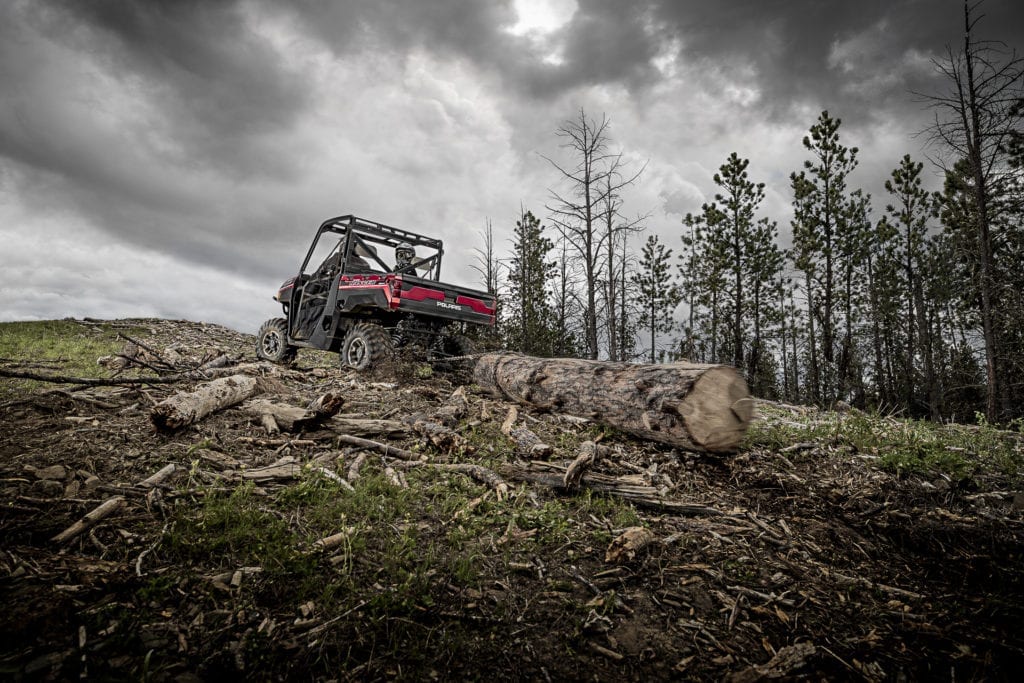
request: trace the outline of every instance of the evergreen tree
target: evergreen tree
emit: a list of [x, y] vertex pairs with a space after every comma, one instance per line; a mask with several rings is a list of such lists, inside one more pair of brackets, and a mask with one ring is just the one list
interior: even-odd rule
[[720, 214], [713, 224], [716, 229], [709, 233], [709, 238], [718, 243], [717, 250], [727, 255], [727, 263], [731, 292], [731, 314], [729, 341], [731, 345], [731, 356], [734, 366], [739, 369], [744, 368], [745, 362], [746, 316], [749, 306], [747, 299], [748, 275], [752, 274], [747, 260], [759, 245], [755, 245], [754, 217], [755, 211], [764, 198], [764, 184], [751, 182], [746, 171], [750, 160], [740, 159], [734, 151], [713, 177], [714, 182], [722, 189], [715, 195], [716, 205], [705, 209], [706, 213], [717, 208]]
[[899, 260], [897, 241], [897, 231], [884, 216], [871, 233], [867, 256], [866, 269], [870, 314], [871, 344], [873, 366], [874, 398], [877, 407], [894, 407], [903, 393], [898, 388], [892, 360], [897, 348], [896, 340], [900, 327], [900, 305]]
[[508, 270], [508, 295], [506, 299], [504, 333], [507, 348], [531, 355], [542, 356], [551, 356], [554, 348], [556, 320], [548, 296], [548, 283], [555, 277], [557, 265], [545, 259], [554, 246], [551, 240], [544, 236], [544, 225], [529, 211], [524, 211], [517, 222], [514, 234], [513, 251]]
[[861, 345], [854, 331], [861, 328], [869, 295], [867, 289], [867, 264], [871, 247], [873, 227], [869, 219], [870, 207], [870, 196], [857, 189], [849, 196], [845, 209], [837, 223], [836, 243], [841, 279], [837, 300], [842, 303], [843, 337], [839, 345], [836, 374], [837, 386], [836, 395], [863, 407], [866, 400], [867, 390], [863, 373], [864, 363], [861, 356]]
[[[906, 154], [884, 185], [894, 202], [885, 208], [898, 237], [902, 276], [899, 288], [904, 292], [903, 319], [905, 325], [903, 361], [905, 401], [906, 408], [913, 412], [918, 395], [917, 377], [923, 374], [925, 393], [931, 395], [934, 382], [933, 361], [929, 351], [931, 340], [928, 334], [928, 313], [925, 308], [924, 293], [928, 220], [936, 214], [935, 199], [922, 187], [921, 172], [924, 164], [913, 160]], [[917, 358], [922, 358], [924, 372], [917, 365]]]
[[670, 333], [675, 326], [673, 314], [681, 299], [678, 288], [672, 281], [669, 264], [672, 251], [661, 244], [656, 235], [650, 235], [642, 250], [638, 271], [631, 279], [634, 284], [639, 326], [649, 332], [650, 352], [650, 363], [656, 363], [657, 333]]
[[698, 362], [716, 363], [723, 361], [722, 340], [729, 328], [728, 319], [730, 312], [727, 305], [729, 268], [727, 242], [709, 237], [718, 231], [718, 226], [725, 216], [715, 205], [705, 204], [701, 215], [687, 214], [683, 221], [687, 229], [681, 237], [684, 247], [677, 266], [680, 277], [680, 293], [688, 305], [687, 321], [681, 341], [679, 354], [683, 357]]
[[798, 269], [804, 272], [809, 320], [812, 396], [817, 403], [829, 403], [838, 397], [839, 385], [836, 358], [837, 302], [837, 261], [841, 224], [847, 217], [850, 205], [846, 190], [847, 177], [857, 165], [857, 147], [845, 147], [840, 141], [839, 131], [841, 120], [830, 117], [828, 111], [823, 111], [802, 142], [813, 158], [804, 162], [804, 169], [791, 175], [791, 186], [794, 192], [794, 214], [793, 231], [795, 262]]
[[778, 247], [778, 231], [776, 222], [763, 218], [753, 227], [747, 247], [745, 276], [749, 302], [748, 307], [752, 333], [746, 364], [748, 381], [752, 392], [757, 396], [768, 397], [777, 394], [777, 364], [770, 348], [766, 343], [766, 333], [768, 325], [782, 325], [782, 312], [774, 295], [782, 281], [786, 252]]

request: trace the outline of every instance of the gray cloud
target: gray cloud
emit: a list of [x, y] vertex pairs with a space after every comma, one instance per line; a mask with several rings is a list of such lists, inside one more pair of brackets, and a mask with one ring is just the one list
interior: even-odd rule
[[[103, 273], [117, 272], [118, 292], [144, 288], [146, 268], [162, 272], [166, 288], [158, 310], [188, 317], [205, 287], [204, 311], [239, 325], [267, 303], [238, 305], [226, 299], [273, 287], [294, 268], [315, 225], [328, 216], [349, 212], [442, 235], [451, 243], [451, 274], [466, 273], [477, 232], [489, 215], [504, 240], [521, 202], [538, 212], [556, 178], [538, 154], [559, 155], [554, 129], [581, 109], [610, 116], [613, 140], [638, 164], [651, 161], [643, 180], [629, 195], [628, 213], [651, 213], [650, 228], [666, 235], [678, 230], [678, 218], [715, 192], [709, 176], [732, 150], [751, 159], [751, 175], [768, 183], [771, 215], [786, 223], [788, 175], [805, 157], [799, 141], [823, 107], [844, 120], [843, 141], [862, 147], [859, 181], [878, 195], [881, 182], [905, 151], [920, 155], [920, 142], [911, 136], [927, 123], [927, 114], [909, 93], [938, 86], [929, 60], [960, 39], [962, 5], [951, 0], [706, 2], [671, 0], [583, 0], [567, 23], [547, 33], [513, 34], [517, 13], [513, 2], [382, 0], [375, 2], [246, 2], [15, 0], [0, 9], [0, 240], [20, 247], [0, 253], [2, 288], [17, 266], [39, 305], [59, 317], [77, 280], [93, 315], [107, 315], [129, 307], [133, 297], [104, 295]], [[1020, 44], [1024, 5], [1010, 0], [988, 0], [980, 29], [988, 36]], [[111, 249], [98, 252], [99, 264], [47, 250], [24, 235], [44, 228], [70, 250], [77, 236]], [[60, 279], [40, 276], [51, 257], [59, 260]], [[25, 314], [6, 305], [0, 317]]]

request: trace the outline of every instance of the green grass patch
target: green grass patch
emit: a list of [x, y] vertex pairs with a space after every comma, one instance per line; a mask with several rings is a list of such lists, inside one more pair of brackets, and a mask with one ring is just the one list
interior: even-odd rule
[[[107, 325], [83, 325], [70, 320], [11, 322], [0, 323], [0, 359], [11, 368], [38, 374], [50, 374], [89, 378], [106, 377], [109, 371], [96, 363], [99, 357], [119, 353], [125, 342], [117, 337], [118, 331]], [[33, 390], [46, 384], [36, 381], [4, 378], [0, 386], [0, 398], [10, 398], [24, 390]], [[127, 331], [128, 335], [135, 336], [132, 331]]]
[[876, 456], [879, 467], [898, 473], [944, 474], [955, 480], [969, 479], [981, 470], [1003, 476], [1010, 482], [1019, 482], [1024, 474], [1024, 443], [1018, 425], [1011, 425], [1012, 429], [999, 429], [980, 419], [978, 425], [940, 424], [926, 421], [901, 419], [858, 412], [845, 414], [819, 413], [802, 422], [790, 416], [780, 420], [771, 419], [756, 422], [748, 434], [745, 447], [776, 450], [800, 442], [815, 442], [824, 447], [847, 447], [856, 452]]

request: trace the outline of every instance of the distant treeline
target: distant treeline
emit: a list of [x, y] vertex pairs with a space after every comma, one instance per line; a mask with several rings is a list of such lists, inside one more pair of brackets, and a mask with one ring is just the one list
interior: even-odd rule
[[858, 162], [858, 148], [843, 145], [840, 120], [823, 111], [802, 141], [808, 158], [788, 179], [794, 212], [791, 249], [781, 248], [777, 223], [759, 214], [765, 186], [748, 178], [748, 161], [733, 152], [712, 177], [718, 189], [713, 201], [683, 219], [679, 243], [673, 249], [649, 235], [639, 255], [630, 248], [630, 236], [643, 230], [644, 216], [626, 218], [620, 191], [641, 179], [643, 169], [628, 169], [620, 153], [611, 152], [607, 119], [595, 120], [582, 111], [558, 130], [561, 146], [571, 152], [571, 167], [549, 160], [559, 179], [545, 208], [551, 230], [524, 208], [517, 222], [510, 256], [497, 257], [491, 223], [485, 227], [477, 265], [486, 287], [500, 295], [499, 340], [508, 348], [538, 355], [661, 361], [680, 359], [733, 365], [743, 370], [756, 396], [828, 406], [840, 400], [861, 407], [940, 420], [1003, 422], [1024, 416], [1024, 75], [1022, 59], [996, 45], [972, 38], [973, 19], [965, 7], [966, 37], [962, 48], [936, 64], [948, 88], [927, 98], [936, 116], [930, 134], [945, 181], [941, 193], [922, 189], [923, 163], [904, 155], [885, 183], [886, 196], [878, 200], [847, 183]]

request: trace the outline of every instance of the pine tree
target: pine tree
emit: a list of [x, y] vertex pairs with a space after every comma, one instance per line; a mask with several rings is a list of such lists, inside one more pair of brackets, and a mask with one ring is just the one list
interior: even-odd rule
[[836, 241], [840, 267], [841, 289], [836, 298], [842, 303], [843, 335], [839, 348], [836, 373], [837, 381], [836, 396], [851, 400], [860, 407], [864, 406], [867, 392], [863, 372], [864, 364], [860, 353], [861, 345], [853, 332], [861, 327], [869, 295], [866, 286], [867, 264], [871, 247], [873, 227], [869, 219], [870, 210], [870, 196], [856, 189], [849, 197], [845, 209], [837, 223]]
[[917, 399], [917, 378], [920, 373], [916, 363], [917, 357], [922, 357], [926, 368], [924, 382], [926, 392], [930, 392], [934, 377], [931, 371], [932, 360], [927, 353], [921, 353], [931, 341], [925, 338], [927, 330], [927, 314], [923, 298], [928, 222], [936, 213], [934, 199], [922, 186], [921, 172], [924, 164], [912, 160], [909, 155], [905, 155], [884, 186], [895, 202], [886, 206], [888, 216], [898, 235], [902, 276], [901, 288], [904, 293], [903, 315], [905, 327], [903, 362], [905, 388], [905, 406], [912, 412]]
[[652, 364], [656, 362], [657, 340], [657, 333], [670, 333], [675, 326], [674, 312], [681, 299], [678, 288], [672, 281], [669, 264], [672, 251], [661, 244], [656, 235], [650, 235], [642, 250], [637, 273], [633, 275], [632, 282], [635, 287], [635, 300], [637, 305], [639, 326], [649, 332], [650, 352], [650, 360]]
[[722, 189], [715, 195], [716, 204], [704, 212], [716, 209], [720, 212], [720, 220], [714, 221], [715, 230], [709, 232], [709, 238], [717, 243], [718, 250], [727, 255], [727, 260], [731, 291], [731, 309], [730, 335], [732, 363], [740, 370], [745, 366], [746, 313], [749, 306], [745, 296], [747, 292], [747, 276], [750, 271], [747, 261], [751, 253], [755, 249], [754, 218], [755, 211], [764, 198], [764, 184], [751, 182], [746, 171], [750, 160], [740, 159], [734, 151], [713, 177], [714, 182]]
[[839, 385], [836, 360], [837, 298], [837, 260], [840, 224], [845, 220], [849, 205], [846, 189], [846, 179], [857, 164], [857, 148], [841, 145], [839, 131], [841, 120], [830, 118], [828, 111], [823, 111], [802, 142], [813, 158], [804, 162], [804, 170], [791, 175], [791, 186], [794, 192], [794, 210], [793, 235], [796, 267], [804, 272], [809, 317], [812, 395], [817, 403], [830, 402], [838, 397]]
[[749, 299], [748, 307], [752, 333], [746, 364], [748, 381], [752, 392], [757, 396], [766, 397], [775, 394], [777, 387], [775, 358], [766, 342], [766, 329], [769, 324], [782, 325], [782, 313], [774, 295], [782, 281], [786, 252], [778, 247], [778, 230], [775, 222], [762, 217], [753, 228], [747, 246], [745, 276]]
[[548, 283], [556, 274], [556, 263], [546, 260], [548, 253], [554, 248], [551, 240], [544, 236], [544, 225], [529, 211], [524, 211], [517, 222], [514, 234], [513, 254], [510, 260], [507, 279], [508, 291], [504, 329], [507, 348], [535, 356], [552, 356], [555, 337], [554, 331], [556, 320], [549, 300]]

